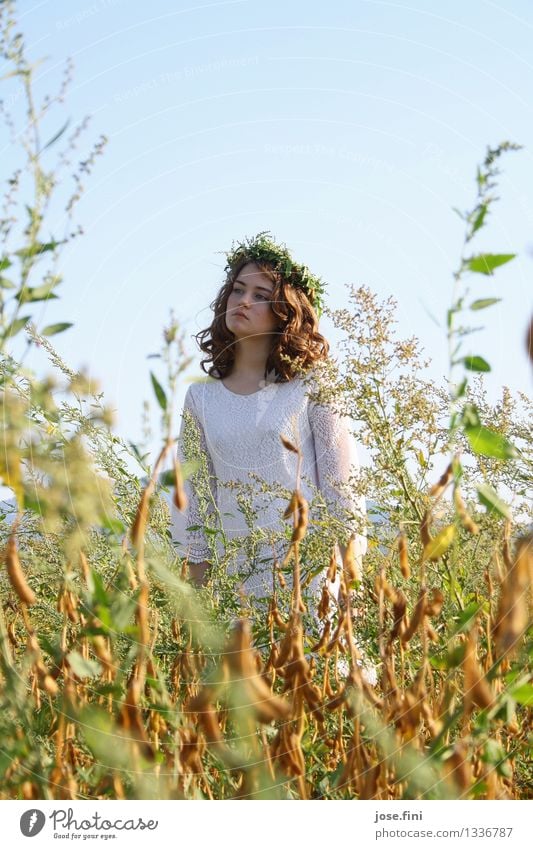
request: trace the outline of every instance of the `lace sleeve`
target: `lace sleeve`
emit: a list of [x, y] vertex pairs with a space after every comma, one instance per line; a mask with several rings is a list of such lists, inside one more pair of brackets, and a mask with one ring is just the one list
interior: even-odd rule
[[190, 526], [211, 525], [216, 513], [217, 495], [216, 478], [203, 427], [197, 413], [191, 388], [189, 387], [185, 396], [180, 429], [177, 445], [177, 455], [180, 462], [200, 459], [200, 468], [184, 481], [184, 487], [188, 502], [186, 510], [185, 531], [186, 554], [189, 561], [195, 563], [210, 560], [212, 556], [205, 532], [202, 528], [187, 530]]
[[325, 500], [330, 513], [341, 522], [348, 532], [355, 535], [356, 554], [363, 556], [368, 548], [364, 526], [366, 515], [366, 504], [364, 496], [355, 494], [349, 478], [357, 473], [359, 465], [356, 441], [349, 427], [349, 418], [342, 416], [329, 405], [310, 401], [308, 409], [310, 426], [313, 436], [319, 489]]

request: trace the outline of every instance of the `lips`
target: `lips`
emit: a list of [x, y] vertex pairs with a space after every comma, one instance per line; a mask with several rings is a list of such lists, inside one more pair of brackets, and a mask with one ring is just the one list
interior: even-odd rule
[[239, 311], [237, 311], [233, 314], [236, 316], [240, 316], [246, 319], [247, 319], [247, 316], [243, 313]]

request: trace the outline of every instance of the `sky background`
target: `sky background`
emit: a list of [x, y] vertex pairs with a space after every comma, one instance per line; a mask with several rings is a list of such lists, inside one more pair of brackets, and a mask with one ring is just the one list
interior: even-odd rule
[[[56, 109], [50, 136], [70, 117], [73, 126], [89, 114], [92, 119], [76, 153], [81, 160], [102, 132], [110, 139], [104, 155], [98, 159], [76, 216], [86, 232], [63, 252], [61, 298], [36, 311], [38, 326], [67, 320], [75, 326], [52, 341], [71, 368], [86, 366], [102, 383], [107, 403], [117, 410], [117, 432], [128, 439], [140, 440], [143, 399], [151, 401], [156, 432], [159, 419], [150, 387], [148, 355], [159, 349], [171, 307], [182, 322], [195, 363], [187, 374], [199, 377], [199, 352], [191, 335], [211, 323], [210, 305], [223, 281], [224, 255], [233, 241], [267, 229], [327, 283], [329, 307], [347, 307], [347, 284], [367, 285], [381, 297], [395, 296], [400, 336], [418, 335], [431, 359], [434, 379], [442, 382], [448, 370], [444, 320], [463, 240], [463, 224], [451, 208], [471, 208], [475, 197], [475, 171], [487, 148], [507, 138], [526, 147], [501, 159], [500, 198], [472, 250], [520, 255], [492, 278], [471, 275], [472, 297], [503, 296], [502, 303], [474, 317], [486, 328], [472, 337], [472, 352], [486, 357], [494, 368], [486, 382], [491, 397], [498, 397], [502, 384], [528, 391], [531, 377], [524, 350], [524, 337], [531, 308], [533, 257], [532, 68], [533, 4], [524, 0], [506, 2], [413, 0], [409, 3], [360, 0], [308, 3], [301, 0], [232, 0], [228, 2], [175, 2], [24, 0], [16, 5], [29, 56], [45, 59], [35, 74], [40, 95], [57, 90], [67, 57], [74, 59], [73, 79], [63, 111]], [[9, 177], [18, 155], [3, 127], [0, 131], [2, 179]], [[65, 216], [60, 205], [50, 216], [50, 234], [61, 234]], [[340, 337], [325, 318], [320, 326], [335, 351]], [[16, 115], [19, 104], [7, 80], [3, 94]], [[28, 361], [42, 372], [49, 370], [42, 358]], [[178, 415], [187, 386], [184, 379], [177, 406]]]

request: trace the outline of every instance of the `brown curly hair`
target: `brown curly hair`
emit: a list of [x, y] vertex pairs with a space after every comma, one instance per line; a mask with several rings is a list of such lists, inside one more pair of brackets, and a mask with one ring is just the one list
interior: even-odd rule
[[[244, 258], [227, 275], [224, 283], [210, 307], [214, 312], [214, 318], [210, 326], [194, 335], [200, 348], [208, 356], [201, 360], [201, 369], [210, 376], [221, 379], [230, 375], [234, 362], [234, 334], [228, 330], [225, 321], [227, 302], [235, 281], [243, 267], [252, 262], [273, 282], [271, 309], [279, 321], [279, 328], [266, 362], [265, 377], [274, 369], [276, 373], [275, 382], [285, 382], [294, 377], [296, 372], [293, 363], [307, 371], [315, 361], [328, 359], [329, 343], [318, 331], [318, 319], [309, 299], [303, 290], [286, 282], [281, 273], [275, 271], [270, 264]], [[290, 361], [282, 359], [282, 355], [288, 356]]]

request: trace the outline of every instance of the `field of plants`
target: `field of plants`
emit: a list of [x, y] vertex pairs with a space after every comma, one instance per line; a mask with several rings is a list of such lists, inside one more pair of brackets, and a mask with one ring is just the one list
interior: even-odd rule
[[[451, 288], [446, 330], [450, 369], [448, 384], [436, 386], [416, 338], [400, 339], [395, 331], [395, 301], [380, 302], [368, 287], [350, 287], [346, 308], [326, 311], [343, 334], [340, 357], [321, 367], [319, 399], [347, 413], [371, 460], [351, 484], [368, 499], [368, 551], [361, 571], [345, 529], [319, 498], [310, 506], [297, 487], [287, 494], [286, 558], [275, 564], [271, 597], [263, 602], [242, 598], [227, 568], [236, 551], [229, 543], [221, 557], [215, 544], [222, 534], [210, 498], [207, 470], [192, 419], [185, 422], [187, 461], [181, 468], [176, 459], [177, 389], [192, 359], [176, 316], [169, 319], [152, 383], [162, 418], [161, 454], [151, 467], [137, 447], [118, 437], [96, 380], [64, 364], [50, 339], [70, 326], [65, 322], [38, 328], [33, 320], [35, 307], [59, 295], [61, 253], [81, 232], [74, 219], [85, 182], [104, 151], [106, 139], [98, 139], [84, 158], [75, 153], [86, 130], [84, 123], [43, 135], [71, 80], [68, 66], [60, 92], [37, 103], [33, 86], [34, 70], [13, 17], [13, 3], [0, 2], [0, 51], [11, 72], [0, 84], [18, 86], [26, 106], [26, 125], [17, 129], [4, 104], [1, 115], [25, 162], [15, 173], [1, 175], [5, 191], [0, 221], [0, 399], [2, 414], [0, 482], [11, 489], [16, 509], [0, 511], [0, 796], [4, 799], [522, 799], [531, 797], [533, 726], [532, 622], [533, 540], [531, 532], [532, 408], [527, 395], [503, 389], [497, 404], [489, 403], [482, 379], [491, 364], [470, 352], [472, 325], [498, 300], [484, 295], [482, 282], [514, 255], [475, 251], [476, 235], [497, 212], [495, 193], [502, 157], [519, 154], [509, 141], [488, 149], [474, 176], [472, 208], [462, 213], [465, 237]], [[201, 499], [215, 566], [207, 586], [196, 590], [172, 541], [169, 502], [185, 509], [184, 478], [191, 475]], [[323, 568], [335, 573], [334, 541], [346, 543], [338, 606], [325, 592], [318, 601], [308, 593], [309, 580]], [[47, 216], [73, 159], [79, 159], [66, 209], [64, 233], [51, 240]], [[40, 377], [25, 367], [20, 339], [47, 352], [51, 372]], [[264, 539], [251, 511], [247, 552]], [[55, 165], [43, 165], [43, 152], [56, 152]], [[377, 685], [369, 683], [369, 667], [377, 669]], [[320, 514], [320, 522], [310, 522], [311, 507]], [[287, 451], [299, 451], [280, 434]]]

